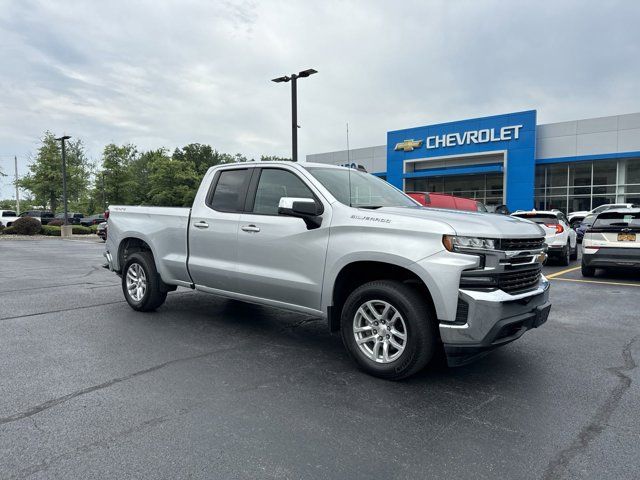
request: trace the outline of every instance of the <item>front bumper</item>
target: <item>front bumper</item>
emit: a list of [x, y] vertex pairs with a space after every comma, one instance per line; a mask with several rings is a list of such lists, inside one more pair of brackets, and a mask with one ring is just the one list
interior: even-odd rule
[[483, 291], [459, 289], [458, 314], [455, 322], [440, 322], [439, 328], [449, 366], [457, 366], [466, 364], [484, 355], [493, 349], [506, 344], [517, 339], [531, 328], [536, 328], [546, 322], [550, 309], [548, 281], [542, 276], [537, 288], [531, 291], [519, 294], [509, 294], [501, 290]]
[[[582, 261], [585, 266], [597, 268], [611, 267], [626, 268], [640, 268], [640, 248], [612, 247], [586, 247], [583, 251]], [[596, 248], [598, 249], [595, 253], [589, 253]]]

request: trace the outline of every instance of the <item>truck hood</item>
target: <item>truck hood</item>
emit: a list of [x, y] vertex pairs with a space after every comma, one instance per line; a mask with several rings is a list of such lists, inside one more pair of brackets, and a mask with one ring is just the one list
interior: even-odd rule
[[505, 215], [476, 212], [420, 207], [383, 207], [374, 211], [379, 214], [408, 217], [437, 221], [447, 224], [460, 236], [470, 236], [488, 238], [539, 238], [544, 236], [545, 232], [536, 224], [530, 221]]

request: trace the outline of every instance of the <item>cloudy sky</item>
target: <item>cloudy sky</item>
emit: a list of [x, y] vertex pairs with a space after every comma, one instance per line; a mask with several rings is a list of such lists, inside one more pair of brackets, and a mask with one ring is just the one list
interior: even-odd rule
[[[320, 73], [299, 82], [300, 155], [345, 149], [345, 123], [349, 123], [351, 148], [385, 144], [387, 130], [535, 108], [542, 123], [640, 111], [640, 1], [373, 1], [211, 1], [199, 0], [165, 1], [50, 1], [0, 0], [0, 167], [12, 175], [14, 154], [23, 172], [45, 129], [83, 139], [93, 160], [99, 160], [102, 148], [107, 142], [133, 143], [142, 148], [174, 147], [193, 142], [207, 143], [222, 151], [256, 157], [262, 154], [290, 156], [290, 101], [288, 85], [269, 82], [270, 78], [312, 67]], [[10, 178], [0, 179], [0, 199], [13, 197]]]

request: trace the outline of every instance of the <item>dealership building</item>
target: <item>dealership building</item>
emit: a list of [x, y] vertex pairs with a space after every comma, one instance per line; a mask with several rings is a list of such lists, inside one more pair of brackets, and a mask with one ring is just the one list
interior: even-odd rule
[[362, 165], [367, 171], [383, 178], [405, 191], [440, 192], [480, 200], [490, 206], [504, 204], [510, 209], [559, 209], [565, 212], [590, 209], [605, 203], [640, 203], [640, 113], [604, 117], [538, 125], [535, 110], [388, 131], [386, 145], [307, 155], [306, 161], [340, 165]]

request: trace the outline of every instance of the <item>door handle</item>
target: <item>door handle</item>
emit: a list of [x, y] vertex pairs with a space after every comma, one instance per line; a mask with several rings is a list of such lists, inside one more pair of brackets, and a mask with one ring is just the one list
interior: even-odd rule
[[202, 229], [208, 228], [208, 223], [204, 221], [194, 222], [194, 227]]
[[242, 230], [246, 232], [253, 232], [255, 233], [260, 232], [260, 228], [252, 224], [250, 225], [246, 225], [241, 227]]

